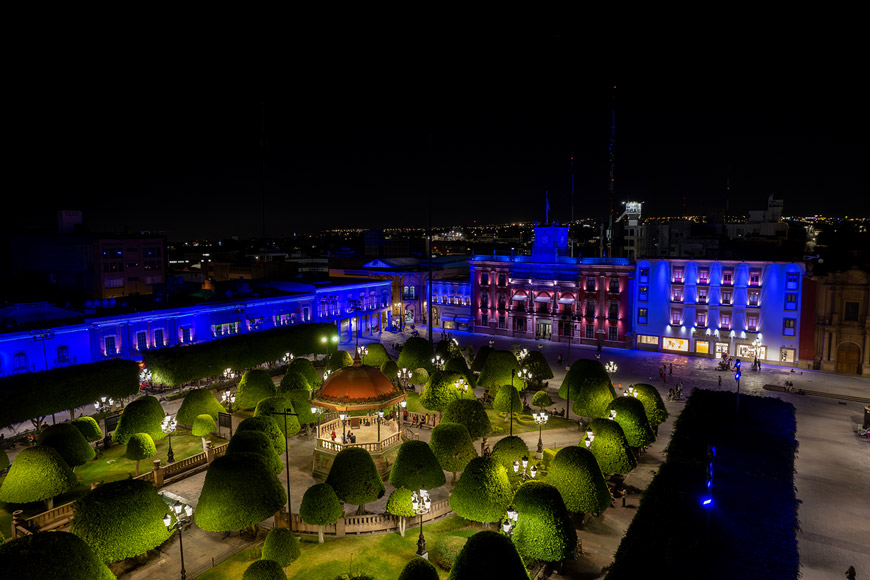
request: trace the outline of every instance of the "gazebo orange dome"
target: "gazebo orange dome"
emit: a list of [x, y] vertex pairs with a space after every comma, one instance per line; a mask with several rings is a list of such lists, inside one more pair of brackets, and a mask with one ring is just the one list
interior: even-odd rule
[[396, 386], [376, 367], [361, 364], [357, 358], [352, 366], [344, 367], [330, 374], [322, 386], [312, 397], [312, 403], [321, 407], [339, 410], [369, 410], [385, 408], [393, 405], [406, 398], [406, 394], [401, 388]]

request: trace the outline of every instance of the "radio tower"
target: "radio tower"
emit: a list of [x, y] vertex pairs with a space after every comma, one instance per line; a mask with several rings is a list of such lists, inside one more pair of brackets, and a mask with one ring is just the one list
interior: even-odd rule
[[611, 127], [609, 147], [609, 207], [607, 237], [607, 258], [612, 257], [612, 244], [614, 221], [614, 189], [615, 185], [614, 170], [615, 163], [614, 160], [615, 119], [615, 93], [616, 85], [612, 86], [611, 103]]

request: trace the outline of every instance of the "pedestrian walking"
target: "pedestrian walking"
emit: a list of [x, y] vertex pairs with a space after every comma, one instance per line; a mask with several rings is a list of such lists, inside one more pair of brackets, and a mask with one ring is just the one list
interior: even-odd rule
[[563, 358], [562, 354], [558, 354], [557, 358], [558, 364], [561, 367], [563, 363]]
[[668, 401], [672, 401], [673, 400], [675, 396], [674, 390], [672, 387], [668, 392], [667, 399]]
[[682, 383], [678, 383], [676, 386], [676, 392], [677, 400], [681, 400], [682, 394]]
[[718, 377], [718, 386], [721, 387], [722, 385], [722, 378], [720, 374]]
[[669, 365], [669, 374], [673, 375], [673, 366], [671, 362]]
[[846, 578], [850, 580], [856, 580], [856, 571], [854, 567], [855, 566], [850, 566], [846, 572], [845, 573]]

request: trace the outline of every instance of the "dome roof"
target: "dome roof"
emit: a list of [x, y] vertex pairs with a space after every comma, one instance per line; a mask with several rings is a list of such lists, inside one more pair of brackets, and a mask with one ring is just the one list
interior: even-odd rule
[[319, 406], [339, 410], [368, 410], [389, 407], [406, 398], [404, 391], [392, 383], [378, 368], [362, 364], [356, 359], [352, 366], [342, 368], [329, 375], [323, 385], [312, 397], [312, 403]]

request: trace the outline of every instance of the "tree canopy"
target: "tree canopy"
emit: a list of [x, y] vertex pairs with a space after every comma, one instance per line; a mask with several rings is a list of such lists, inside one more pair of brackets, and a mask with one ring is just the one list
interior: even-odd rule
[[377, 368], [380, 368], [386, 361], [391, 360], [383, 344], [376, 342], [366, 345], [367, 353], [363, 360], [363, 364]]
[[204, 530], [219, 532], [240, 529], [257, 524], [277, 512], [287, 501], [286, 493], [276, 475], [263, 456], [256, 453], [235, 452], [215, 459], [208, 468], [195, 515], [196, 524]]
[[79, 537], [69, 532], [58, 531], [51, 533], [40, 533], [21, 536], [4, 544], [0, 542], [0, 566], [6, 578], [37, 578], [55, 579], [74, 580], [115, 580], [115, 576], [103, 562], [95, 555], [93, 550]]
[[623, 396], [613, 400], [607, 408], [608, 413], [612, 408], [618, 411], [615, 420], [622, 429], [630, 447], [646, 447], [655, 441], [655, 436], [647, 418], [644, 406], [640, 401], [631, 396]]
[[277, 392], [276, 386], [268, 372], [262, 369], [254, 369], [246, 372], [243, 376], [239, 384], [236, 394], [235, 407], [241, 409], [254, 409], [262, 399], [275, 396]]
[[26, 448], [19, 452], [12, 464], [0, 488], [0, 501], [11, 503], [26, 503], [49, 500], [72, 489], [77, 484], [77, 479], [71, 468], [67, 465], [55, 449], [45, 446]]
[[513, 494], [505, 468], [492, 457], [477, 457], [468, 463], [458, 481], [450, 497], [450, 508], [460, 516], [473, 521], [484, 522], [494, 522], [501, 519], [510, 504]]
[[307, 524], [319, 526], [318, 532], [319, 542], [323, 544], [323, 526], [335, 523], [344, 514], [340, 501], [333, 488], [325, 483], [319, 483], [308, 488], [302, 498], [299, 510], [300, 518]]
[[465, 378], [470, 387], [476, 386], [476, 378], [473, 372], [470, 370], [464, 357], [460, 355], [456, 357], [448, 359], [444, 366], [443, 370], [462, 374]]
[[642, 403], [648, 420], [651, 426], [655, 427], [668, 420], [669, 414], [658, 390], [653, 385], [642, 383], [632, 385], [635, 390], [635, 398]]
[[[478, 385], [487, 389], [494, 389], [504, 385], [511, 385], [512, 379], [512, 370], [514, 375], [520, 370], [520, 366], [516, 358], [512, 352], [508, 351], [497, 350], [490, 353], [485, 362], [478, 378]], [[523, 383], [514, 377], [513, 380], [515, 386]]]
[[120, 418], [113, 436], [113, 440], [124, 445], [134, 433], [148, 433], [155, 442], [166, 436], [162, 429], [162, 423], [165, 413], [158, 399], [152, 396], [143, 396], [128, 404]]
[[127, 443], [125, 457], [136, 462], [136, 475], [139, 476], [140, 461], [154, 456], [157, 452], [156, 446], [152, 438], [146, 433], [138, 433], [131, 436]]
[[536, 392], [532, 399], [531, 404], [532, 406], [537, 407], [542, 411], [553, 404], [552, 400], [546, 390], [542, 390], [537, 392]]
[[103, 438], [103, 434], [96, 420], [90, 416], [82, 416], [71, 421], [71, 424], [79, 430], [88, 442], [92, 442], [100, 440]]
[[286, 415], [286, 426], [287, 432], [284, 434], [285, 422], [285, 416], [279, 413], [295, 413], [292, 403], [289, 397], [282, 397], [269, 397], [261, 400], [257, 405], [254, 415], [255, 417], [268, 416], [272, 418], [285, 437], [289, 437], [297, 434], [301, 428], [298, 416], [292, 415]]
[[273, 528], [268, 534], [265, 540], [262, 550], [262, 559], [275, 561], [282, 567], [287, 567], [301, 555], [301, 549], [298, 540], [292, 531], [287, 528]]
[[429, 444], [442, 469], [453, 473], [455, 478], [456, 472], [462, 471], [473, 458], [478, 457], [468, 430], [464, 425], [441, 421], [432, 431]]
[[434, 565], [429, 562], [428, 560], [418, 556], [415, 556], [407, 563], [400, 574], [398, 580], [439, 580], [438, 572]]
[[389, 483], [395, 487], [403, 487], [414, 490], [422, 488], [433, 489], [445, 484], [446, 480], [444, 473], [437, 459], [426, 441], [416, 440], [404, 441], [400, 447], [394, 464], [390, 472]]
[[213, 420], [217, 421], [219, 413], [226, 411], [210, 389], [201, 388], [190, 390], [185, 396], [176, 416], [178, 423], [185, 425], [192, 425], [196, 417], [201, 414], [207, 414], [211, 416]]
[[559, 390], [559, 396], [565, 399], [570, 391], [573, 412], [581, 416], [596, 418], [606, 416], [607, 406], [616, 396], [609, 377], [604, 367], [599, 361], [591, 359], [579, 359], [572, 364]]
[[529, 352], [527, 356], [522, 360], [522, 365], [531, 372], [533, 382], [538, 383], [552, 379], [554, 375], [550, 366], [542, 352], [539, 350], [534, 350]]
[[513, 468], [514, 461], [521, 461], [523, 457], [528, 457], [529, 453], [528, 447], [523, 439], [517, 436], [508, 436], [499, 440], [494, 446], [492, 450], [491, 457], [503, 466], [509, 472], [509, 477], [514, 475]]
[[556, 455], [550, 467], [547, 482], [556, 487], [561, 495], [567, 509], [572, 512], [587, 512], [596, 513], [601, 512], [611, 505], [612, 498], [603, 475], [593, 455], [589, 450], [576, 446], [569, 446], [560, 450]]
[[43, 430], [38, 439], [38, 445], [54, 448], [68, 465], [73, 468], [83, 465], [95, 457], [95, 451], [78, 428], [70, 423], [58, 423]]
[[398, 367], [396, 363], [391, 360], [386, 360], [380, 367], [381, 372], [389, 379], [394, 382], [398, 377]]
[[595, 457], [603, 473], [608, 474], [626, 474], [637, 466], [637, 461], [619, 424], [615, 421], [608, 419], [594, 419], [588, 427], [593, 432], [594, 437], [589, 448]]
[[236, 433], [249, 430], [260, 431], [267, 435], [276, 453], [280, 455], [286, 450], [286, 440], [273, 417], [268, 414], [263, 416], [246, 418], [237, 426]]
[[477, 400], [470, 384], [466, 390], [456, 386], [466, 380], [464, 375], [458, 373], [446, 371], [435, 371], [429, 375], [429, 379], [424, 388], [419, 400], [423, 407], [429, 410], [443, 413], [451, 402], [461, 399]]
[[90, 492], [78, 502], [69, 530], [84, 540], [94, 551], [98, 558], [105, 562], [113, 562], [144, 553], [162, 544], [171, 534], [164, 524], [163, 517], [170, 511], [151, 482], [128, 479], [102, 484]]
[[407, 340], [403, 346], [397, 361], [398, 368], [416, 369], [422, 368], [428, 372], [435, 371], [432, 361], [434, 355], [433, 350], [428, 341], [421, 337], [412, 337]]
[[475, 399], [459, 399], [451, 402], [447, 407], [442, 416], [442, 422], [449, 422], [462, 424], [467, 428], [472, 440], [476, 440], [488, 434], [491, 429], [491, 422], [482, 403]]
[[472, 372], [481, 372], [486, 361], [489, 356], [494, 350], [493, 348], [487, 345], [484, 345], [479, 348], [472, 362], [471, 367]]
[[259, 454], [265, 458], [270, 469], [276, 474], [281, 472], [284, 467], [279, 456], [266, 433], [255, 430], [246, 430], [242, 431], [238, 431], [233, 435], [228, 444], [225, 453], [227, 456], [238, 452]]
[[270, 559], [261, 559], [251, 563], [242, 575], [242, 580], [286, 580], [286, 575], [283, 569], [279, 563]]
[[449, 573], [448, 580], [528, 580], [528, 575], [522, 560], [513, 543], [506, 535], [490, 530], [484, 530], [471, 536], [465, 544]]
[[328, 369], [332, 372], [344, 367], [352, 366], [354, 360], [350, 353], [340, 349], [330, 354]]
[[303, 376], [310, 386], [310, 388], [314, 388], [319, 387], [322, 381], [322, 377], [314, 367], [311, 361], [306, 358], [297, 357], [288, 366], [287, 374], [295, 373]]
[[553, 485], [539, 481], [529, 481], [520, 486], [513, 499], [513, 504], [519, 515], [512, 539], [518, 551], [524, 558], [541, 560], [547, 562], [556, 562], [571, 557], [578, 541], [574, 524], [559, 492]]
[[286, 396], [293, 391], [302, 391], [306, 393], [312, 389], [311, 385], [302, 373], [296, 371], [288, 370], [288, 372], [283, 376], [278, 388], [278, 394], [281, 396]]
[[348, 447], [341, 450], [335, 458], [325, 482], [331, 486], [340, 500], [349, 503], [356, 505], [362, 510], [366, 503], [377, 500], [385, 494], [385, 486], [368, 451], [359, 447]]
[[498, 411], [509, 414], [512, 412], [516, 414], [523, 411], [522, 401], [516, 388], [512, 386], [508, 383], [499, 387], [493, 402], [493, 408]]

